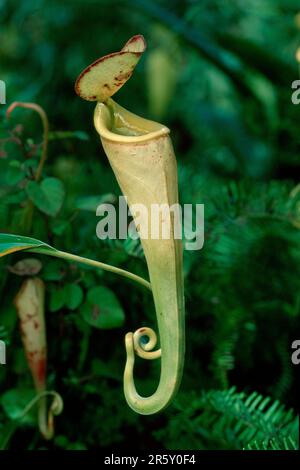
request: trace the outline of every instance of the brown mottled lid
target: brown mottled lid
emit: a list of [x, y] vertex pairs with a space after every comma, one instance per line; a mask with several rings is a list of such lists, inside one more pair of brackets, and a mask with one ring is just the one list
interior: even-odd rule
[[142, 35], [137, 35], [128, 40], [120, 52], [112, 53], [98, 59], [81, 72], [75, 83], [75, 90], [78, 95], [85, 100], [92, 101], [104, 102], [110, 97], [114, 95], [126, 82], [131, 76], [133, 71], [146, 47], [146, 43]]

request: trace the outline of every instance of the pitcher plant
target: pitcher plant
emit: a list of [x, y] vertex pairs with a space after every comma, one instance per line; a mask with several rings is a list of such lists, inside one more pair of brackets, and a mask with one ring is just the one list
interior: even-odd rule
[[[99, 59], [84, 70], [77, 79], [75, 87], [76, 93], [85, 100], [97, 102], [94, 114], [94, 124], [121, 190], [126, 199], [140, 236], [148, 268], [155, 307], [159, 334], [160, 348], [155, 350], [157, 339], [155, 332], [149, 328], [140, 328], [134, 333], [127, 333], [125, 340], [127, 358], [124, 375], [124, 390], [126, 399], [130, 407], [138, 413], [145, 415], [153, 414], [165, 408], [175, 396], [181, 381], [185, 350], [184, 289], [183, 285], [182, 246], [181, 236], [176, 236], [180, 230], [178, 212], [171, 208], [178, 208], [178, 193], [177, 166], [169, 129], [163, 125], [143, 118], [124, 109], [111, 98], [130, 77], [146, 47], [144, 38], [139, 35], [130, 39], [120, 52], [107, 55]], [[154, 359], [161, 358], [161, 371], [159, 384], [156, 391], [149, 397], [141, 397], [136, 390], [133, 373], [136, 354], [145, 359]], [[159, 218], [154, 220], [152, 206], [170, 209], [159, 214]], [[156, 236], [153, 236], [153, 226], [157, 221], [155, 229]], [[141, 206], [146, 210], [135, 210]], [[164, 232], [167, 223], [167, 237]]]

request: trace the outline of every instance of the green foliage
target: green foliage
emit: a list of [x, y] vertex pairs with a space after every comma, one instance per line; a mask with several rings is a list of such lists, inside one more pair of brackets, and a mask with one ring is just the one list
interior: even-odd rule
[[166, 439], [168, 447], [174, 449], [180, 443], [179, 448], [192, 449], [197, 445], [204, 449], [213, 446], [213, 448], [236, 449], [245, 448], [251, 450], [255, 448], [266, 450], [292, 450], [298, 448], [298, 419], [292, 410], [287, 410], [278, 400], [274, 401], [269, 397], [264, 397], [256, 392], [251, 394], [237, 393], [234, 387], [226, 391], [212, 391], [205, 393], [199, 398], [190, 398], [188, 402], [176, 402], [177, 414], [171, 418], [166, 428], [156, 433], [159, 438]]
[[[11, 389], [2, 395], [1, 400], [1, 404], [5, 413], [7, 417], [13, 420], [19, 419], [20, 416], [27, 405], [34, 397], [34, 391], [31, 389], [25, 389], [24, 387], [21, 389]], [[31, 423], [31, 425], [35, 422], [33, 414], [27, 414], [23, 417], [22, 422], [27, 424]]]
[[[295, 0], [224, 1], [108, 0], [91, 1], [1, 0], [0, 5], [0, 79], [7, 83], [7, 101], [35, 101], [46, 110], [50, 124], [48, 157], [39, 183], [33, 179], [42, 153], [41, 125], [35, 113], [19, 109], [7, 121], [4, 106], [0, 105], [0, 232], [31, 237], [14, 243], [11, 237], [0, 237], [0, 253], [12, 248], [14, 253], [0, 261], [0, 337], [7, 345], [7, 366], [0, 366], [0, 446], [12, 449], [67, 449], [128, 448], [139, 443], [139, 448], [196, 449], [295, 450], [299, 447], [295, 411], [298, 397], [295, 385], [295, 367], [291, 362], [291, 342], [296, 339], [300, 310], [300, 231], [299, 144], [299, 107], [291, 104], [291, 82], [300, 78], [294, 55], [300, 40], [299, 2]], [[205, 203], [205, 240], [203, 250], [184, 252], [187, 344], [185, 372], [177, 400], [162, 414], [145, 418], [134, 414], [127, 406], [123, 395], [122, 380], [125, 359], [124, 334], [144, 325], [155, 327], [150, 292], [111, 273], [72, 261], [34, 254], [43, 265], [39, 276], [46, 284], [46, 315], [48, 346], [48, 388], [58, 390], [65, 402], [64, 414], [56, 419], [56, 437], [52, 443], [45, 443], [37, 432], [35, 409], [22, 421], [14, 419], [32, 398], [33, 386], [23, 350], [13, 301], [22, 281], [10, 267], [28, 255], [29, 244], [47, 251], [55, 249], [120, 267], [147, 279], [147, 270], [140, 243], [135, 240], [98, 240], [95, 231], [97, 223], [96, 208], [100, 203], [116, 203], [120, 191], [92, 126], [92, 107], [78, 99], [72, 88], [80, 71], [99, 56], [118, 50], [132, 34], [144, 34], [149, 48], [126, 87], [118, 91], [118, 102], [139, 115], [163, 121], [171, 130], [179, 168], [179, 188], [181, 203]], [[154, 391], [159, 379], [159, 360], [148, 363], [137, 358], [138, 389], [146, 395]]]
[[249, 450], [299, 450], [299, 445], [296, 444], [296, 441], [289, 437], [288, 438], [284, 438], [280, 441], [273, 439], [269, 441], [263, 441], [259, 442], [255, 440], [249, 444], [248, 445], [246, 449]]
[[105, 329], [116, 328], [122, 326], [124, 322], [125, 316], [122, 308], [113, 292], [104, 286], [97, 286], [88, 290], [87, 295], [87, 299], [82, 309], [82, 316], [89, 325], [101, 329]]
[[1, 256], [2, 256], [19, 251], [26, 250], [34, 249], [43, 248], [49, 253], [56, 250], [55, 249], [41, 241], [30, 237], [19, 236], [10, 234], [0, 234], [0, 252]]
[[83, 298], [83, 292], [81, 287], [77, 284], [67, 283], [63, 287], [52, 290], [50, 300], [49, 307], [50, 311], [54, 312], [60, 310], [64, 307], [68, 308], [69, 310], [73, 310], [77, 309], [82, 302]]
[[45, 178], [40, 185], [34, 181], [29, 181], [26, 187], [26, 191], [29, 198], [35, 205], [39, 209], [46, 214], [55, 217], [60, 210], [63, 203], [64, 195], [64, 189], [63, 185], [59, 179], [53, 178]]

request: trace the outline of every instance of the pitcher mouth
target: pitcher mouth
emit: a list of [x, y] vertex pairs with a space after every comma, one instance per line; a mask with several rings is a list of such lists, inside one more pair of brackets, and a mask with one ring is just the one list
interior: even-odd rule
[[167, 127], [159, 123], [145, 119], [132, 113], [116, 103], [110, 98], [104, 103], [99, 102], [95, 108], [94, 117], [94, 125], [101, 138], [119, 143], [142, 143], [168, 135], [170, 131]]

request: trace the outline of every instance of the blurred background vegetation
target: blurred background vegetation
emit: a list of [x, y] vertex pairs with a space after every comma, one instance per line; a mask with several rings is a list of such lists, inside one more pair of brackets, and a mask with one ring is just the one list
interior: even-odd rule
[[[296, 409], [295, 368], [291, 363], [291, 343], [297, 337], [300, 303], [300, 251], [299, 124], [300, 108], [291, 103], [291, 83], [300, 77], [295, 55], [300, 40], [300, 10], [298, 0], [160, 0], [69, 0], [65, 2], [40, 0], [0, 0], [0, 78], [7, 84], [7, 105], [16, 100], [36, 102], [46, 110], [51, 128], [48, 159], [43, 176], [59, 178], [64, 188], [60, 210], [50, 214], [41, 207], [35, 209], [33, 224], [28, 234], [22, 224], [23, 203], [30, 197], [26, 188], [38, 163], [41, 150], [42, 130], [38, 116], [29, 110], [17, 109], [9, 121], [5, 117], [6, 106], [0, 106], [0, 232], [29, 235], [47, 242], [60, 249], [116, 265], [146, 277], [147, 271], [140, 245], [129, 241], [104, 242], [97, 239], [95, 209], [100, 202], [116, 200], [119, 190], [92, 124], [93, 104], [81, 101], [74, 93], [74, 81], [83, 68], [102, 55], [119, 49], [134, 34], [143, 34], [149, 46], [131, 79], [118, 93], [117, 102], [136, 113], [162, 122], [170, 128], [178, 160], [181, 203], [205, 203], [205, 242], [203, 250], [185, 253], [186, 322], [187, 350], [182, 386], [175, 402], [163, 413], [148, 417], [138, 416], [129, 409], [123, 396], [122, 377], [125, 360], [124, 335], [142, 325], [155, 327], [155, 314], [150, 295], [141, 288], [113, 275], [40, 256], [43, 266], [40, 276], [46, 283], [47, 301], [46, 313], [48, 344], [48, 388], [57, 390], [64, 398], [65, 410], [56, 421], [56, 438], [46, 444], [38, 433], [34, 412], [20, 422], [14, 419], [34, 393], [21, 342], [13, 300], [23, 280], [8, 269], [26, 255], [15, 255], [1, 261], [0, 287], [1, 291], [0, 336], [7, 344], [7, 366], [0, 366], [0, 439], [2, 447], [14, 449], [121, 449], [127, 447], [181, 449], [293, 449], [297, 447], [298, 424], [292, 409]], [[119, 328], [103, 323], [93, 326], [86, 312], [89, 292], [93, 291], [95, 303], [102, 307], [106, 297], [96, 286], [104, 287], [118, 300]], [[159, 361], [149, 364], [141, 360], [136, 368], [140, 392], [146, 394], [154, 391], [159, 379]], [[113, 303], [107, 307], [115, 314]]]

